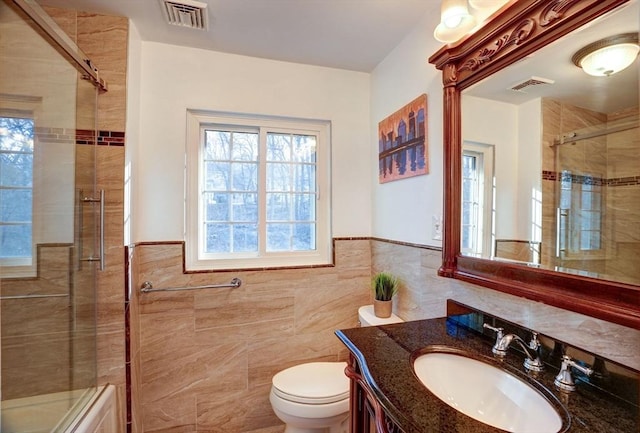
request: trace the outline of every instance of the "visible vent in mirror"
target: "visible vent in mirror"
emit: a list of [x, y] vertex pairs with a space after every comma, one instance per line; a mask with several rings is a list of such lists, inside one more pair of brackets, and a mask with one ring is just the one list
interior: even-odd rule
[[515, 84], [511, 87], [509, 89], [513, 91], [527, 93], [523, 90], [532, 86], [553, 84], [554, 80], [549, 79], [540, 77], [532, 76], [530, 78]]
[[167, 0], [161, 0], [162, 5], [166, 19], [169, 24], [203, 30], [208, 30], [207, 8], [207, 4], [205, 3], [192, 0], [181, 0], [177, 1]]

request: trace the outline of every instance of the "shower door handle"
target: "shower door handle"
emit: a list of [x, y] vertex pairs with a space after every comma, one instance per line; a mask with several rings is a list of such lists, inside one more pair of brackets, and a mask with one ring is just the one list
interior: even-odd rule
[[[89, 262], [99, 262], [99, 270], [104, 270], [105, 266], [105, 195], [104, 190], [100, 190], [98, 198], [88, 197], [82, 197], [81, 199], [82, 203], [99, 203], [99, 249], [97, 257], [93, 256], [79, 259], [82, 261]], [[80, 242], [82, 242], [82, 231], [80, 237]], [[82, 209], [81, 214], [82, 216]]]
[[570, 209], [566, 208], [557, 208], [556, 223], [556, 257], [563, 259], [568, 249], [569, 235], [569, 224], [570, 222], [569, 217]]

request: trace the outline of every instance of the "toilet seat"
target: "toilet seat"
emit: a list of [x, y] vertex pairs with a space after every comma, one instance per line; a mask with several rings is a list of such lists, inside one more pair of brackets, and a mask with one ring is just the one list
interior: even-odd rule
[[344, 373], [344, 369], [348, 365], [344, 362], [313, 362], [294, 366], [277, 373], [272, 380], [272, 390], [275, 395], [285, 400], [305, 404], [327, 404], [349, 399], [349, 380]]

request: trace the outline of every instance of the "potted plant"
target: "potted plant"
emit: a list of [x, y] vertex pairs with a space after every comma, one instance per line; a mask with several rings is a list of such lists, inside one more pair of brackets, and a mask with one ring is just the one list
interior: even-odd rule
[[398, 292], [399, 281], [397, 277], [387, 272], [380, 272], [375, 274], [372, 280], [372, 287], [374, 298], [374, 314], [378, 317], [383, 318], [387, 318], [391, 316], [392, 308], [392, 298]]

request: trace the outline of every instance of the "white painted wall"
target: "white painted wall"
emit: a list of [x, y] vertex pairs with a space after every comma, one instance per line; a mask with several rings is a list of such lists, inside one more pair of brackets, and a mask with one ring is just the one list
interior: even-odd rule
[[537, 241], [541, 241], [542, 208], [541, 204], [542, 192], [541, 178], [542, 166], [542, 107], [540, 97], [518, 106], [518, 158], [519, 164], [517, 188], [518, 186], [518, 224], [517, 231], [518, 239]]
[[133, 194], [135, 205], [132, 242], [182, 240], [184, 231], [184, 160], [186, 112], [188, 108], [330, 120], [332, 124], [332, 204], [333, 236], [369, 236], [371, 232], [371, 143], [369, 125], [369, 74], [261, 59], [150, 42], [142, 42], [139, 62], [141, 70], [139, 139], [132, 157]]
[[[431, 221], [434, 215], [442, 217], [443, 166], [442, 125], [443, 121], [442, 108], [442, 87], [441, 72], [428, 62], [428, 57], [442, 46], [433, 38], [432, 33], [439, 20], [439, 5], [436, 9], [427, 13], [414, 29], [376, 68], [371, 75], [371, 108], [370, 135], [372, 139], [369, 145], [371, 150], [369, 164], [371, 168], [370, 181], [373, 189], [372, 208], [372, 235], [381, 238], [437, 246], [441, 246], [441, 241], [432, 239]], [[379, 121], [385, 118], [423, 93], [427, 93], [427, 125], [429, 174], [382, 184], [378, 184], [377, 126]]]
[[494, 155], [495, 159], [494, 168], [496, 188], [498, 199], [495, 205], [495, 219], [496, 237], [500, 239], [517, 239], [517, 227], [518, 207], [517, 203], [518, 185], [513, 181], [518, 175], [518, 107], [514, 105], [471, 96], [462, 94], [462, 137], [464, 141], [470, 141], [494, 146]]

